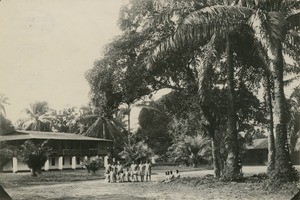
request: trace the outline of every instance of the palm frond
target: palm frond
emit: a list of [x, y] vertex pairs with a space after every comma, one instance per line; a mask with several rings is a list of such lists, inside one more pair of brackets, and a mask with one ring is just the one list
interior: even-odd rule
[[30, 118], [35, 119], [36, 119], [36, 118], [35, 114], [29, 109], [27, 107], [24, 111]]
[[300, 79], [300, 75], [296, 75], [298, 76], [295, 76], [286, 80], [284, 80], [284, 84], [285, 86], [289, 86], [291, 84], [295, 81]]
[[99, 128], [102, 124], [102, 119], [100, 118], [98, 118], [88, 129], [84, 134], [84, 135], [89, 136], [95, 136], [94, 134], [98, 132]]
[[246, 24], [247, 20], [252, 15], [253, 10], [249, 8], [237, 6], [213, 6], [201, 9], [192, 13], [185, 18], [182, 23], [178, 28], [174, 35], [169, 37], [155, 48], [151, 56], [148, 57], [147, 64], [148, 68], [151, 68], [155, 62], [163, 57], [165, 53], [172, 51], [176, 51], [187, 47], [192, 48], [197, 48], [201, 45], [206, 44], [211, 38], [215, 34], [224, 36], [231, 31], [237, 27], [242, 24]]
[[297, 0], [249, 0], [247, 1], [252, 1], [253, 4], [254, 2], [254, 8], [259, 9], [263, 9], [269, 12], [275, 11], [280, 12], [287, 12], [298, 7], [299, 7], [299, 1]]
[[28, 119], [28, 121], [25, 121], [22, 125], [22, 130], [33, 130], [34, 126], [35, 123], [36, 125], [36, 121], [32, 119]]
[[284, 15], [279, 12], [269, 12], [267, 15], [267, 19], [268, 29], [270, 33], [271, 39], [272, 41], [276, 42], [280, 42], [284, 39], [283, 36], [283, 28], [285, 25], [285, 19]]
[[[282, 43], [281, 42], [283, 39], [283, 28], [285, 24], [284, 17], [283, 15], [277, 12], [272, 12], [266, 13], [262, 10], [258, 9], [249, 19], [248, 23], [252, 28], [254, 32], [254, 36], [257, 41], [261, 46], [267, 54], [268, 59], [273, 59], [274, 56], [272, 52], [274, 49], [274, 47], [278, 47], [278, 45]], [[274, 68], [269, 70], [274, 71]]]
[[126, 128], [126, 126], [123, 122], [118, 119], [112, 118], [110, 121], [111, 124], [114, 124], [112, 125], [118, 129], [126, 130], [125, 126]]

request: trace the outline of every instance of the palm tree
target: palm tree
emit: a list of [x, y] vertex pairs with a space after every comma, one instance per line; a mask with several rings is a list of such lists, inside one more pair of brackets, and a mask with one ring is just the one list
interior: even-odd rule
[[192, 136], [183, 135], [176, 138], [174, 143], [169, 149], [171, 152], [172, 156], [174, 159], [174, 161], [181, 159], [182, 159], [182, 157], [190, 158], [194, 167], [197, 167], [201, 159], [207, 158], [211, 156], [210, 152], [210, 143], [209, 139], [206, 138], [199, 134], [198, 135]]
[[9, 105], [8, 101], [8, 97], [5, 96], [5, 94], [0, 94], [0, 114], [4, 116], [6, 115], [5, 105], [3, 104]]
[[125, 128], [125, 126], [120, 118], [111, 116], [111, 117], [105, 115], [100, 109], [96, 108], [94, 108], [92, 112], [93, 113], [88, 113], [85, 115], [81, 116], [81, 121], [90, 121], [90, 125], [86, 131], [82, 134], [88, 136], [101, 138], [108, 139], [106, 138], [116, 139], [116, 135], [123, 131]]
[[30, 104], [30, 108], [26, 108], [25, 111], [29, 118], [23, 120], [22, 129], [28, 130], [39, 131], [51, 131], [50, 126], [51, 121], [52, 117], [51, 114], [51, 110], [49, 107], [47, 102], [43, 101], [37, 101], [37, 102]]
[[[255, 36], [266, 52], [269, 63], [269, 67], [274, 84], [274, 95], [275, 99], [274, 104], [274, 125], [276, 137], [275, 146], [276, 151], [274, 177], [279, 178], [283, 180], [290, 181], [296, 177], [292, 166], [287, 142], [286, 101], [284, 91], [284, 85], [283, 76], [284, 68], [283, 47], [283, 43], [289, 30], [295, 31], [298, 26], [299, 29], [300, 23], [300, 13], [299, 11], [300, 5], [299, 1], [264, 0], [259, 2], [251, 1], [254, 5], [255, 12], [250, 19], [249, 24], [254, 28]], [[288, 34], [292, 37], [292, 34]]]
[[86, 136], [113, 140], [113, 147], [108, 150], [111, 157], [116, 158], [114, 157], [118, 156], [118, 153], [122, 151], [124, 146], [126, 146], [126, 136], [124, 133], [126, 129], [124, 123], [122, 122], [123, 116], [116, 112], [111, 116], [105, 115], [103, 111], [99, 108], [93, 108], [91, 112], [86, 113], [85, 115], [81, 116], [79, 121], [82, 123], [87, 125], [87, 130], [82, 132], [81, 134]]

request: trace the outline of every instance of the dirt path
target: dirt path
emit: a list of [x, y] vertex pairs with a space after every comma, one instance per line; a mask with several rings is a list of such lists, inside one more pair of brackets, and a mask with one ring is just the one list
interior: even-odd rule
[[[286, 200], [291, 199], [294, 193], [281, 192], [283, 193], [271, 193], [261, 190], [256, 190], [251, 185], [244, 183], [233, 183], [217, 186], [211, 188], [204, 185], [198, 188], [187, 186], [162, 183], [160, 182], [164, 177], [164, 173], [159, 173], [161, 174], [153, 175], [152, 182], [124, 183], [107, 183], [103, 180], [99, 180], [79, 182], [63, 183], [43, 185], [29, 185], [16, 188], [5, 188], [14, 200], [23, 199], [28, 199], [32, 200], [39, 199], [79, 199], [109, 199], [113, 200], [150, 199], [175, 199], [227, 199], [277, 199]], [[201, 171], [184, 172], [180, 174], [183, 177], [187, 177], [202, 176], [206, 174], [212, 174], [212, 170], [205, 170]], [[265, 171], [266, 167], [245, 167], [243, 172], [260, 173]]]

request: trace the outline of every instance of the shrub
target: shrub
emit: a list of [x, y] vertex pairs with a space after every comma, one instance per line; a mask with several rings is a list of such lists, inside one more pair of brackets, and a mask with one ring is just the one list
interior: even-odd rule
[[91, 157], [89, 158], [85, 157], [82, 163], [82, 164], [88, 171], [89, 172], [95, 173], [102, 167], [104, 167], [104, 163], [102, 158], [98, 156], [93, 156], [95, 157]]
[[41, 143], [36, 144], [31, 141], [28, 140], [22, 145], [21, 146], [18, 154], [20, 159], [21, 160], [25, 163], [26, 163], [28, 167], [32, 170], [32, 175], [34, 176], [38, 175], [35, 173], [41, 173], [41, 169], [44, 165], [47, 159], [47, 157], [50, 153], [51, 150], [48, 145], [48, 141], [47, 140]]
[[0, 170], [2, 170], [3, 166], [5, 166], [14, 155], [15, 157], [16, 151], [16, 149], [12, 146], [8, 145], [5, 141], [0, 141]]

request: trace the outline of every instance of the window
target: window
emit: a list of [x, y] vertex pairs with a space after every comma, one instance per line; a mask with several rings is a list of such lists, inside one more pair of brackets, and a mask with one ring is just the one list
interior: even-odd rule
[[76, 162], [78, 166], [80, 163], [80, 157], [76, 157]]
[[51, 165], [54, 166], [55, 166], [55, 157], [52, 157], [51, 160]]
[[72, 157], [70, 157], [69, 160], [69, 164], [72, 165]]
[[62, 161], [63, 165], [65, 165], [65, 158], [63, 156]]

